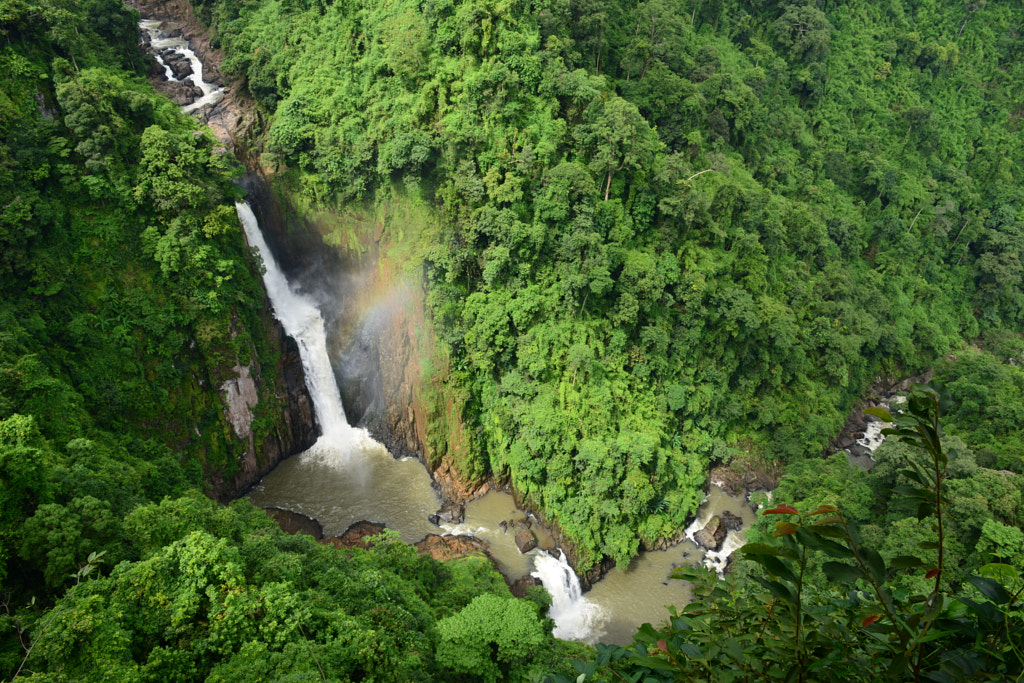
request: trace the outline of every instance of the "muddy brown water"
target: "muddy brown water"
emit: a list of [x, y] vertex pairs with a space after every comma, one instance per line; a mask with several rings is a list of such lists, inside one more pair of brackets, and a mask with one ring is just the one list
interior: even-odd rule
[[[315, 518], [323, 525], [325, 536], [340, 535], [350, 524], [363, 519], [380, 522], [398, 531], [405, 542], [414, 543], [429, 533], [470, 534], [487, 541], [500, 570], [510, 581], [534, 571], [539, 549], [522, 555], [514, 544], [514, 531], [502, 529], [502, 524], [527, 519], [527, 514], [517, 508], [510, 494], [494, 491], [467, 503], [465, 523], [457, 525], [446, 524], [439, 528], [426, 519], [441, 505], [425, 468], [415, 459], [396, 460], [376, 442], [362, 444], [358, 456], [307, 452], [282, 463], [255, 488], [249, 497], [257, 506], [286, 508]], [[668, 606], [682, 607], [691, 598], [688, 583], [670, 578], [675, 567], [695, 565], [705, 559], [705, 552], [689, 540], [667, 550], [642, 553], [625, 569], [613, 569], [583, 597], [597, 609], [584, 640], [627, 645], [638, 627], [645, 622], [660, 625], [668, 619]], [[744, 499], [731, 497], [713, 486], [691, 530], [699, 530], [712, 516], [728, 510], [742, 518], [746, 528], [756, 516]], [[742, 543], [742, 533], [731, 532], [725, 548], [735, 548]], [[352, 462], [361, 461], [365, 470], [356, 473]]]

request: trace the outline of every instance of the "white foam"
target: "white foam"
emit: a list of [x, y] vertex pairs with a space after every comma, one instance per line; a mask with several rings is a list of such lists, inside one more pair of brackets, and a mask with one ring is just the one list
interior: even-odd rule
[[182, 107], [183, 112], [190, 113], [200, 108], [220, 101], [224, 96], [224, 90], [207, 82], [203, 78], [203, 65], [189, 45], [187, 41], [181, 38], [173, 38], [165, 37], [160, 28], [162, 22], [154, 20], [142, 20], [138, 26], [149, 33], [154, 56], [160, 64], [164, 67], [167, 78], [172, 81], [178, 82], [172, 71], [159, 54], [160, 50], [170, 49], [186, 57], [192, 66], [193, 74], [185, 78], [201, 89], [203, 95], [191, 104]]
[[603, 626], [607, 618], [601, 607], [590, 601], [584, 596], [577, 576], [563, 554], [558, 558], [544, 552], [535, 556], [533, 576], [540, 579], [546, 590], [551, 594], [552, 604], [547, 615], [555, 621], [554, 636], [564, 640], [574, 640], [587, 642], [592, 644], [598, 641], [604, 633]]

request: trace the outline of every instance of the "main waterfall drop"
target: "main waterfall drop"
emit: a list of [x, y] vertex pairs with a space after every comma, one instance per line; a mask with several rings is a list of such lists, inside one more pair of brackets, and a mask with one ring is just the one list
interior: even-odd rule
[[255, 215], [246, 203], [237, 203], [236, 208], [248, 241], [260, 253], [265, 267], [264, 282], [275, 314], [287, 333], [297, 341], [315, 414], [323, 433], [311, 449], [280, 464], [274, 472], [275, 484], [269, 491], [262, 481], [249, 495], [255, 504], [265, 507], [281, 507], [313, 517], [320, 522], [327, 536], [340, 535], [349, 525], [362, 520], [380, 522], [397, 531], [406, 542], [412, 543], [437, 530], [426, 519], [440, 506], [428, 474], [417, 460], [394, 460], [388, 451], [365, 430], [348, 424], [328, 352], [323, 318], [317, 304], [291, 288], [264, 239]]
[[237, 202], [236, 208], [248, 241], [260, 253], [265, 268], [264, 281], [275, 315], [286, 331], [298, 344], [308, 388], [314, 403], [314, 411], [322, 433], [318, 443], [325, 442], [343, 447], [346, 441], [353, 441], [369, 437], [364, 430], [357, 430], [348, 424], [335, 377], [329, 362], [324, 321], [319, 309], [312, 301], [295, 293], [291, 288], [264, 240], [256, 218], [248, 204]]

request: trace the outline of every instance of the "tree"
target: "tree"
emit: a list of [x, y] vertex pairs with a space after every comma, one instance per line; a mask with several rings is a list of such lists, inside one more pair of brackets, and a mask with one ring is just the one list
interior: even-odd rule
[[604, 200], [608, 202], [612, 179], [615, 173], [628, 168], [636, 169], [649, 168], [655, 156], [663, 148], [655, 133], [641, 115], [636, 106], [622, 98], [610, 93], [601, 93], [591, 103], [584, 116], [584, 124], [579, 127], [577, 135], [590, 169], [604, 177]]
[[828, 54], [832, 30], [832, 26], [825, 14], [815, 7], [801, 2], [797, 2], [787, 6], [784, 12], [771, 26], [772, 34], [780, 45], [788, 50], [793, 60], [806, 63], [822, 61]]
[[514, 671], [521, 673], [521, 663], [530, 659], [532, 654], [546, 642], [547, 628], [539, 617], [537, 604], [531, 602], [487, 593], [476, 597], [457, 614], [439, 621], [437, 627], [440, 638], [437, 654], [438, 663], [445, 669], [490, 683], [500, 680], [512, 680]]
[[53, 504], [42, 504], [25, 523], [20, 553], [23, 558], [34, 561], [42, 569], [47, 585], [54, 590], [63, 587], [91, 553], [101, 552], [108, 553], [105, 560], [115, 565], [123, 556], [116, 545], [121, 536], [120, 522], [114, 518], [109, 503], [89, 496], [72, 499], [67, 505]]

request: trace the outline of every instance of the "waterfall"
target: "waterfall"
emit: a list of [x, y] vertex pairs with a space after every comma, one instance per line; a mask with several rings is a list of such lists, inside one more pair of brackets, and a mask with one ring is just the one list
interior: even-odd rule
[[160, 55], [160, 50], [169, 49], [184, 56], [192, 66], [193, 74], [185, 78], [191, 80], [202, 92], [202, 96], [193, 103], [182, 108], [183, 112], [190, 113], [204, 106], [215, 103], [224, 97], [224, 90], [205, 81], [203, 77], [203, 65], [194, 52], [189, 46], [188, 42], [180, 38], [166, 38], [160, 28], [165, 22], [154, 20], [142, 20], [139, 24], [140, 28], [148, 32], [151, 37], [152, 54], [160, 65], [164, 68], [167, 79], [171, 81], [178, 81], [173, 72]]
[[265, 268], [264, 281], [275, 315], [289, 335], [297, 342], [309, 392], [313, 400], [315, 415], [322, 431], [318, 444], [334, 444], [369, 438], [365, 431], [351, 427], [347, 421], [336, 380], [328, 355], [324, 321], [319, 309], [311, 300], [293, 291], [263, 238], [256, 217], [247, 203], [237, 202], [236, 209], [249, 243], [258, 250]]
[[606, 615], [600, 607], [583, 596], [578, 578], [563, 553], [557, 558], [545, 552], [535, 557], [535, 568], [531, 575], [539, 579], [552, 598], [552, 604], [547, 615], [555, 621], [554, 636], [559, 639], [584, 641], [592, 644], [600, 639], [603, 633], [601, 628], [606, 619]]

